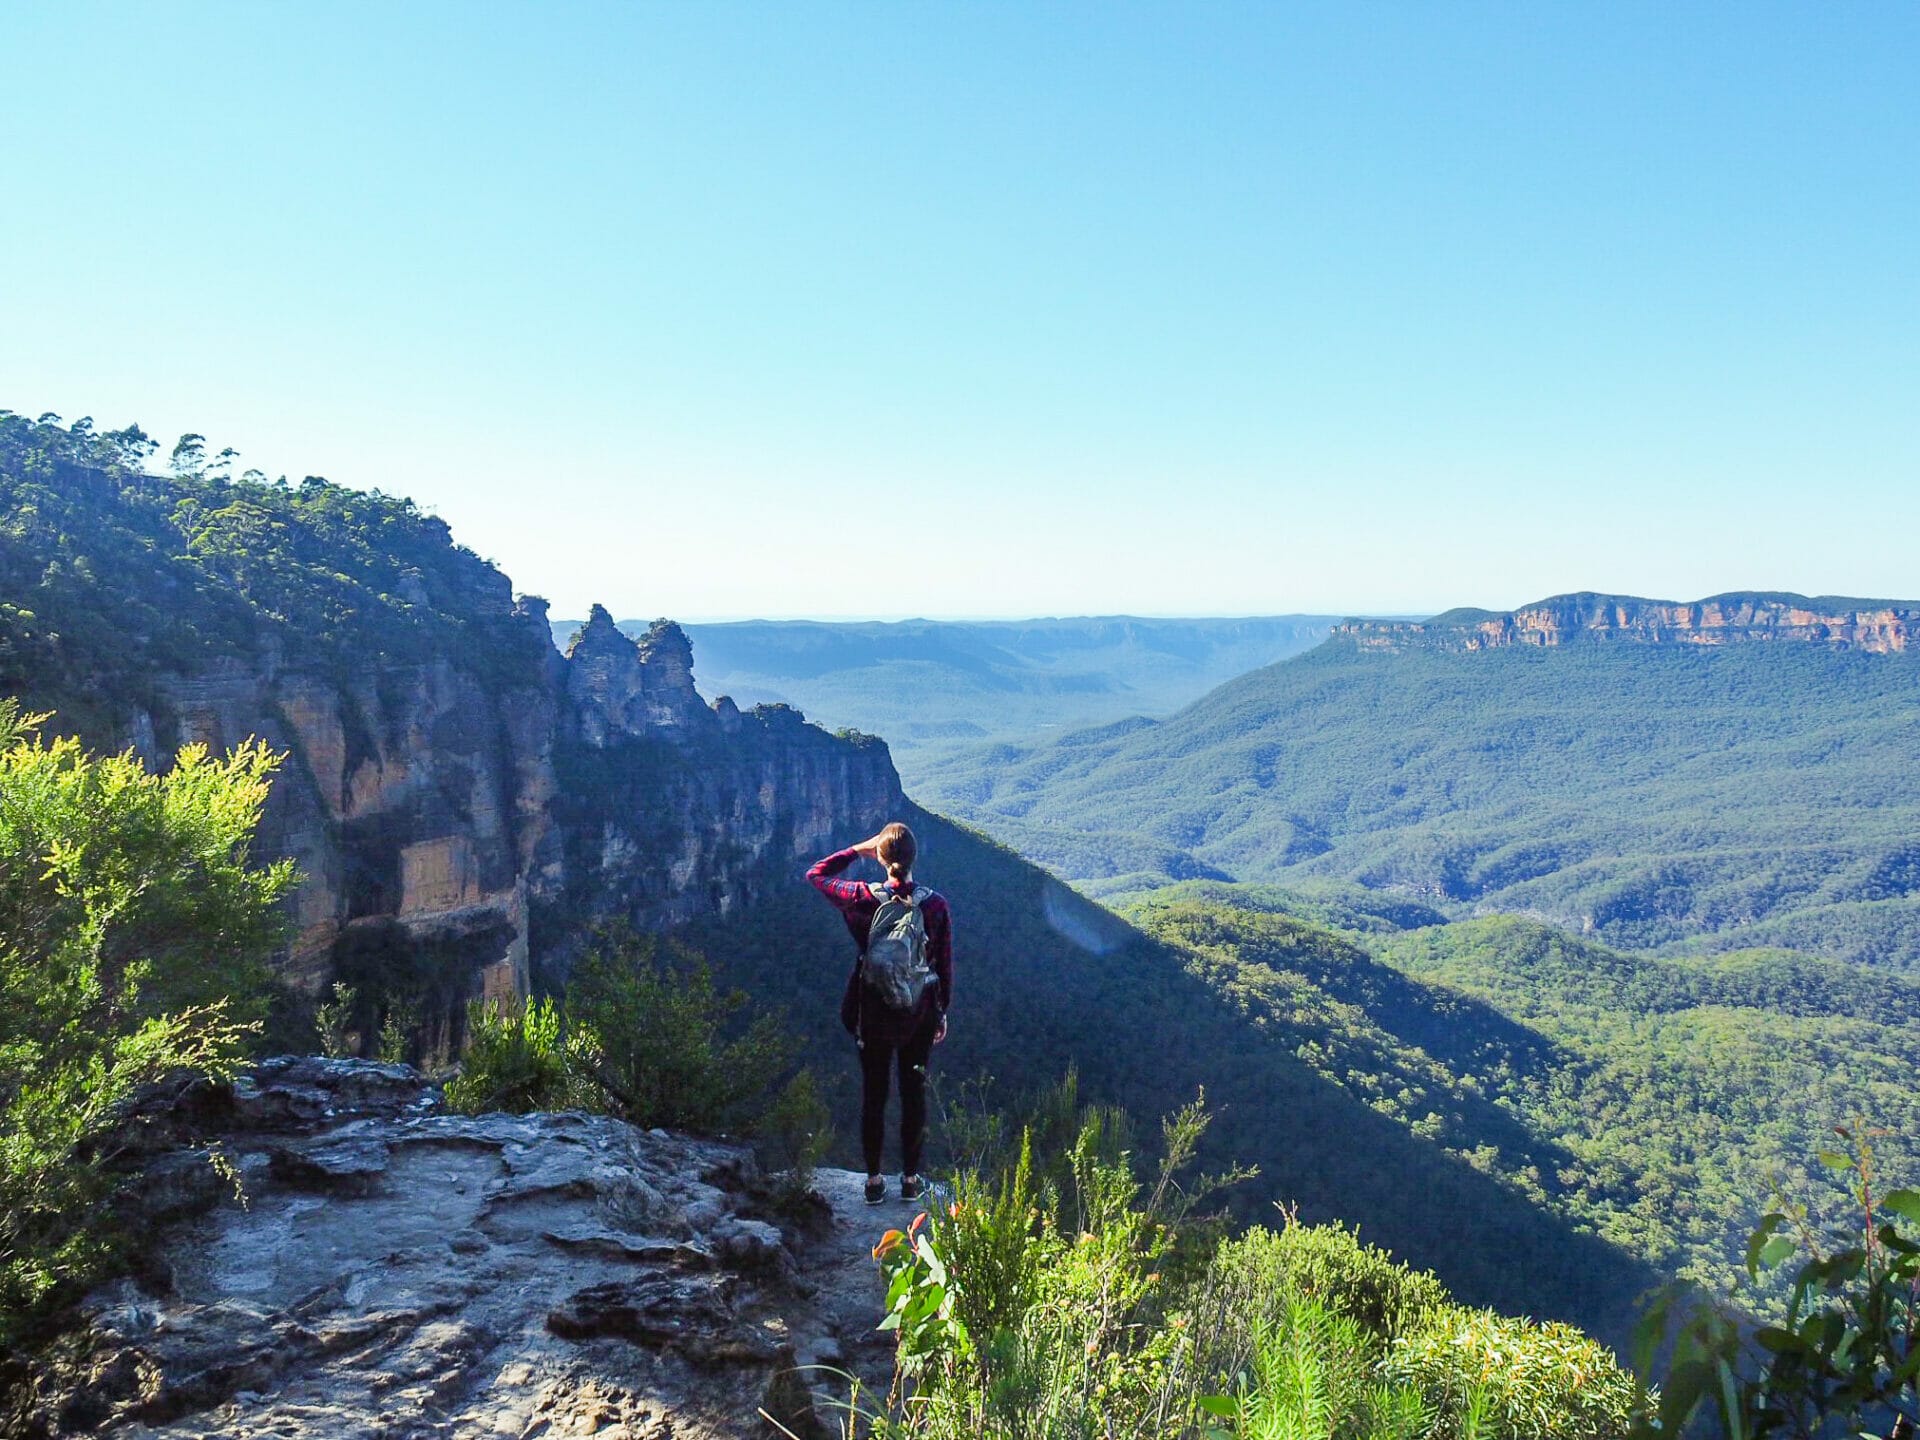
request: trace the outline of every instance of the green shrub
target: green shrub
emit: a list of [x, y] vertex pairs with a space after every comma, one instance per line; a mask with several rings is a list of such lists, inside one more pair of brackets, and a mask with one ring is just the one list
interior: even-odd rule
[[216, 762], [199, 746], [185, 747], [167, 774], [151, 774], [131, 755], [91, 758], [73, 740], [41, 740], [42, 716], [25, 716], [9, 699], [0, 702], [0, 1352], [19, 1342], [41, 1307], [113, 1265], [120, 1245], [110, 1222], [121, 1179], [114, 1170], [125, 1102], [144, 1086], [182, 1072], [232, 1074], [265, 1011], [269, 986], [264, 962], [284, 933], [282, 898], [295, 880], [291, 863], [254, 869], [247, 857], [277, 758], [253, 743]]
[[756, 1148], [763, 1167], [772, 1173], [782, 1200], [801, 1201], [812, 1189], [816, 1166], [832, 1142], [831, 1112], [819, 1095], [817, 1084], [810, 1069], [798, 1071], [773, 1099], [757, 1124]]
[[417, 1008], [409, 1005], [391, 1004], [381, 1022], [376, 1049], [378, 1059], [384, 1063], [395, 1064], [406, 1063], [411, 1046], [411, 1036], [419, 1027]]
[[468, 1114], [502, 1111], [512, 1113], [572, 1109], [604, 1109], [602, 1094], [592, 1075], [599, 1054], [592, 1035], [565, 1027], [561, 1012], [551, 999], [538, 998], [516, 1006], [476, 1000], [468, 1006], [469, 1043], [457, 1076], [446, 1085], [445, 1096], [449, 1108]]
[[1316, 1301], [1333, 1313], [1354, 1320], [1378, 1347], [1421, 1326], [1450, 1301], [1445, 1287], [1431, 1273], [1409, 1269], [1378, 1248], [1361, 1244], [1356, 1234], [1338, 1225], [1307, 1226], [1290, 1219], [1278, 1233], [1258, 1226], [1221, 1245], [1216, 1259], [1214, 1280], [1238, 1326], [1270, 1323], [1280, 1309], [1298, 1298]]
[[891, 1396], [898, 1399], [903, 1383], [938, 1366], [964, 1364], [972, 1355], [972, 1336], [957, 1312], [958, 1289], [939, 1250], [938, 1232], [927, 1213], [920, 1214], [905, 1231], [888, 1230], [873, 1251], [886, 1285], [886, 1313], [877, 1329], [896, 1338], [896, 1382]]
[[1276, 1318], [1264, 1325], [1254, 1340], [1254, 1364], [1249, 1383], [1228, 1407], [1209, 1401], [1207, 1408], [1235, 1421], [1235, 1433], [1249, 1440], [1424, 1440], [1434, 1417], [1414, 1386], [1380, 1382], [1370, 1358], [1374, 1341], [1356, 1320], [1312, 1299], [1294, 1295], [1278, 1307]]
[[1042, 1258], [1043, 1219], [1033, 1178], [1030, 1138], [1024, 1138], [1017, 1162], [993, 1181], [965, 1171], [955, 1178], [955, 1192], [946, 1229], [946, 1243], [951, 1264], [968, 1279], [957, 1303], [959, 1316], [970, 1332], [989, 1342], [999, 1331], [1017, 1328], [1034, 1297]]
[[1448, 1305], [1411, 1333], [1395, 1339], [1382, 1370], [1389, 1379], [1415, 1387], [1438, 1414], [1434, 1440], [1464, 1440], [1463, 1413], [1477, 1401], [1484, 1403], [1484, 1421], [1477, 1433], [1500, 1440], [1611, 1440], [1628, 1435], [1637, 1398], [1634, 1379], [1616, 1363], [1611, 1352], [1576, 1328], [1557, 1322], [1539, 1323]]
[[320, 1053], [325, 1057], [334, 1059], [358, 1057], [361, 1037], [353, 1027], [353, 1015], [358, 1006], [358, 997], [352, 988], [343, 982], [337, 982], [331, 987], [330, 998], [319, 1002], [314, 1006], [313, 1021]]
[[729, 1028], [748, 1004], [745, 994], [717, 992], [705, 958], [626, 929], [604, 932], [597, 947], [574, 970], [568, 985], [568, 1015], [595, 1036], [602, 1055], [595, 1075], [608, 1097], [611, 1111], [634, 1124], [710, 1132], [753, 1126], [789, 1057], [790, 1045], [778, 1020], [766, 1014], [750, 1017], [743, 1030], [729, 1038]]
[[[704, 959], [674, 946], [664, 958], [655, 939], [622, 929], [603, 935], [601, 945], [576, 967], [564, 1002], [538, 998], [521, 1006], [475, 1001], [469, 1007], [467, 1047], [457, 1077], [446, 1086], [447, 1104], [466, 1113], [580, 1108], [609, 1113], [636, 1125], [713, 1133], [735, 1126], [758, 1131], [764, 1159], [789, 1175], [809, 1177], [828, 1141], [827, 1114], [811, 1074], [801, 1071], [775, 1097], [774, 1085], [787, 1058], [787, 1045], [774, 1018], [755, 1014], [732, 1039], [727, 1035], [747, 999], [715, 991]], [[405, 1036], [391, 1011], [380, 1041], [383, 1051], [397, 1051]]]
[[1765, 1301], [1765, 1280], [1791, 1275], [1787, 1298], [1772, 1323], [1752, 1332], [1746, 1316], [1726, 1302], [1705, 1303], [1679, 1286], [1658, 1297], [1635, 1332], [1636, 1361], [1644, 1372], [1678, 1320], [1665, 1388], [1635, 1434], [1648, 1439], [1686, 1434], [1703, 1409], [1720, 1433], [1758, 1440], [1768, 1437], [1913, 1436], [1920, 1410], [1920, 1189], [1884, 1185], [1875, 1144], [1888, 1134], [1859, 1122], [1833, 1128], [1844, 1148], [1818, 1152], [1820, 1164], [1839, 1178], [1853, 1212], [1848, 1223], [1822, 1227], [1812, 1221], [1809, 1204], [1779, 1199], [1748, 1239], [1744, 1281], [1749, 1312]]

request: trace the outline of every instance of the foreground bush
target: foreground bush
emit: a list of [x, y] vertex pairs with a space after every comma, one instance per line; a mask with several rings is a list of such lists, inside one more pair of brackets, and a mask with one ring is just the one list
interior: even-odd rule
[[1843, 1148], [1818, 1153], [1824, 1167], [1839, 1176], [1854, 1210], [1852, 1223], [1823, 1230], [1810, 1220], [1808, 1203], [1779, 1201], [1750, 1236], [1746, 1261], [1746, 1312], [1767, 1314], [1770, 1283], [1784, 1273], [1790, 1282], [1787, 1297], [1770, 1322], [1753, 1329], [1742, 1310], [1727, 1301], [1708, 1301], [1680, 1286], [1669, 1290], [1649, 1311], [1635, 1336], [1639, 1365], [1645, 1371], [1670, 1331], [1674, 1347], [1665, 1392], [1639, 1433], [1644, 1437], [1680, 1437], [1704, 1414], [1720, 1433], [1746, 1440], [1785, 1436], [1801, 1440], [1880, 1435], [1912, 1440], [1920, 1421], [1920, 1190], [1881, 1187], [1875, 1145], [1886, 1134], [1857, 1123], [1834, 1128]]
[[1308, 1226], [1289, 1221], [1279, 1232], [1256, 1227], [1219, 1249], [1212, 1281], [1215, 1300], [1239, 1322], [1259, 1322], [1273, 1318], [1294, 1298], [1307, 1299], [1353, 1321], [1382, 1344], [1411, 1334], [1451, 1304], [1446, 1288], [1429, 1272], [1411, 1270], [1380, 1249], [1362, 1244], [1355, 1233], [1336, 1225]]
[[1573, 1327], [1555, 1322], [1539, 1323], [1448, 1305], [1393, 1342], [1380, 1373], [1417, 1391], [1438, 1418], [1429, 1433], [1439, 1440], [1473, 1434], [1541, 1440], [1604, 1440], [1629, 1434], [1636, 1403], [1636, 1384], [1605, 1347]]
[[570, 976], [566, 1003], [569, 1020], [591, 1032], [601, 1056], [595, 1075], [614, 1113], [634, 1124], [711, 1132], [750, 1127], [765, 1109], [791, 1049], [783, 1027], [770, 1015], [747, 1016], [748, 1002], [743, 992], [718, 992], [704, 958], [680, 947], [623, 929], [609, 930]]
[[831, 1111], [819, 1094], [817, 1083], [810, 1069], [801, 1069], [775, 1095], [755, 1123], [755, 1149], [763, 1168], [777, 1178], [777, 1196], [784, 1202], [798, 1207], [812, 1191], [817, 1165], [832, 1143]]
[[1314, 1300], [1296, 1295], [1285, 1297], [1270, 1321], [1253, 1338], [1252, 1371], [1240, 1395], [1202, 1400], [1203, 1407], [1233, 1422], [1237, 1433], [1251, 1440], [1307, 1440], [1313, 1437], [1355, 1436], [1375, 1440], [1418, 1440], [1432, 1433], [1435, 1412], [1414, 1386], [1377, 1379], [1372, 1358], [1378, 1340], [1354, 1319]]
[[71, 739], [46, 741], [37, 733], [46, 716], [25, 717], [9, 699], [0, 703], [0, 1351], [17, 1343], [45, 1302], [102, 1274], [115, 1260], [116, 1137], [125, 1104], [142, 1087], [180, 1073], [226, 1075], [236, 1068], [263, 1013], [268, 989], [265, 961], [284, 934], [280, 900], [294, 881], [291, 863], [255, 869], [246, 858], [277, 759], [253, 743], [216, 762], [199, 746], [186, 747], [166, 775], [151, 774], [131, 755], [91, 758]]
[[1179, 1183], [1206, 1118], [1196, 1107], [1168, 1121], [1151, 1186], [1135, 1175], [1131, 1154], [1110, 1151], [1113, 1117], [1087, 1106], [1079, 1135], [1061, 1155], [1034, 1154], [1033, 1136], [993, 1174], [959, 1176], [954, 1202], [883, 1238], [875, 1253], [888, 1279], [886, 1328], [898, 1336], [896, 1383], [885, 1398], [854, 1396], [847, 1429], [900, 1440], [1013, 1440], [1017, 1437], [1181, 1436], [1249, 1440], [1559, 1440], [1610, 1440], [1625, 1435], [1637, 1397], [1634, 1385], [1599, 1344], [1564, 1325], [1540, 1325], [1460, 1308], [1431, 1274], [1410, 1271], [1341, 1228], [1288, 1225], [1220, 1242], [1200, 1265], [1184, 1262], [1188, 1236], [1209, 1231], [1191, 1218], [1189, 1197], [1208, 1188]]

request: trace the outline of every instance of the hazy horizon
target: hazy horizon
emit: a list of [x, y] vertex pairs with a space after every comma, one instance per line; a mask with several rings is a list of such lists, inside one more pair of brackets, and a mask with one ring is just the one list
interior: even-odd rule
[[[826, 614], [644, 615], [613, 612], [617, 624], [628, 625], [664, 618], [688, 625], [811, 624], [1005, 624], [1131, 620], [1175, 622], [1302, 619], [1424, 621], [1457, 609], [1483, 608], [1496, 613], [1506, 613], [1564, 595], [1591, 593], [1665, 604], [1696, 604], [1735, 594], [1796, 594], [1810, 600], [1831, 599], [1920, 606], [1920, 598], [1901, 596], [1869, 596], [1836, 592], [1818, 595], [1783, 591], [1776, 587], [1749, 586], [1694, 597], [1639, 595], [1614, 589], [1561, 590], [1504, 605], [1476, 607], [1450, 603], [1408, 610], [1313, 611], [1295, 610], [1222, 614], [1195, 612], [1180, 613], [1102, 612], [1043, 614], [1010, 613], [973, 615], [919, 614]], [[551, 614], [552, 623], [584, 622], [585, 613]]]

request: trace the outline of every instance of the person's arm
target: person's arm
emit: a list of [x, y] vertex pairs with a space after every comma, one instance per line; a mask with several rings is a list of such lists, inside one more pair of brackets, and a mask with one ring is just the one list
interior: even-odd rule
[[818, 891], [843, 910], [849, 906], [869, 899], [871, 895], [870, 887], [862, 883], [837, 878], [867, 852], [863, 846], [853, 846], [834, 853], [816, 862], [807, 872], [807, 879]]

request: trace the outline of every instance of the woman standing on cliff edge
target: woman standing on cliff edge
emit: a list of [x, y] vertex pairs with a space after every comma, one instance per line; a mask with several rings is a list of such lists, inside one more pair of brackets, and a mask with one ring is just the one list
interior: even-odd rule
[[[945, 1039], [952, 992], [951, 912], [944, 897], [912, 880], [917, 845], [909, 827], [895, 821], [873, 836], [814, 863], [806, 878], [839, 910], [860, 951], [842, 1001], [841, 1019], [858, 1042], [862, 1075], [861, 1135], [867, 1174], [865, 1197], [868, 1204], [880, 1204], [886, 1196], [881, 1166], [891, 1070], [897, 1065], [901, 1105], [901, 1199], [915, 1201], [925, 1188], [920, 1172], [926, 1119], [926, 1070], [932, 1046]], [[836, 878], [863, 856], [877, 860], [887, 871], [887, 880], [879, 886]]]

